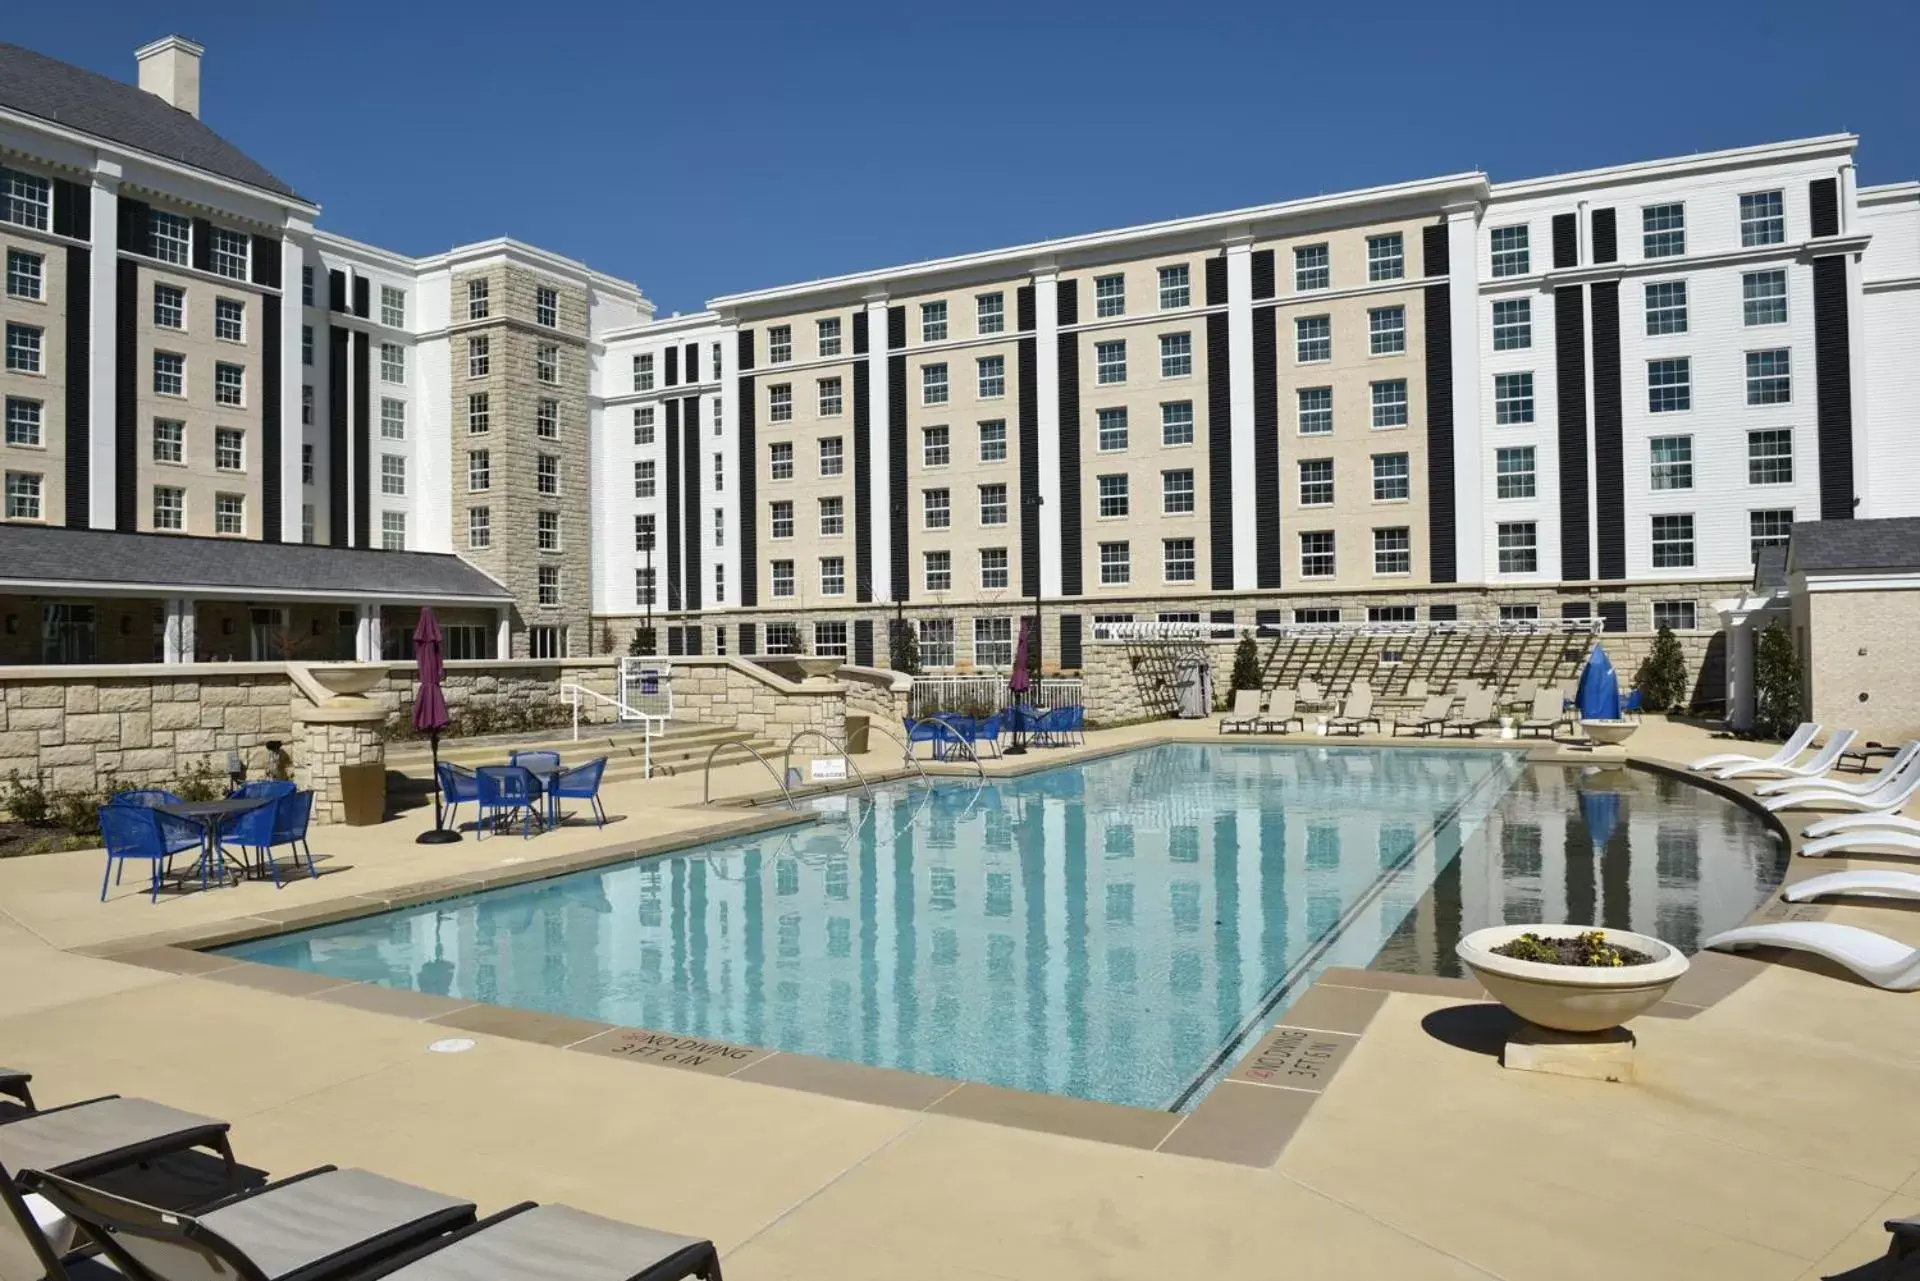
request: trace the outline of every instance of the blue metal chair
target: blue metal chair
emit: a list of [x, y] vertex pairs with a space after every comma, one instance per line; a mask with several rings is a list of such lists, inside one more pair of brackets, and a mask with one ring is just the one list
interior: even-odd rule
[[[99, 819], [107, 856], [107, 866], [103, 876], [101, 901], [105, 901], [110, 881], [117, 884], [116, 863], [122, 872], [127, 859], [143, 859], [151, 864], [151, 901], [156, 902], [163, 875], [170, 870], [171, 855], [182, 851], [169, 849], [159, 821], [162, 816], [150, 807], [139, 804], [110, 804], [99, 808]], [[197, 850], [201, 842], [196, 834], [191, 844]], [[203, 888], [206, 874], [202, 868]]]
[[509, 764], [535, 771], [552, 772], [561, 769], [561, 758], [558, 752], [546, 750], [536, 751], [512, 751], [509, 756]]
[[313, 792], [296, 790], [279, 798], [273, 808], [273, 822], [270, 842], [263, 854], [273, 870], [277, 888], [281, 883], [277, 863], [273, 858], [272, 849], [284, 843], [292, 850], [295, 865], [298, 869], [301, 852], [305, 854], [309, 879], [317, 876], [307, 838], [314, 798]]
[[158, 789], [135, 789], [116, 793], [109, 800], [108, 804], [121, 805], [137, 805], [151, 808], [164, 804], [180, 804], [181, 798], [169, 791]]
[[[268, 850], [272, 842], [272, 834], [278, 798], [271, 795], [248, 797], [237, 791], [233, 799], [258, 799], [263, 802], [251, 809], [224, 816], [217, 827], [217, 847], [220, 859], [224, 865], [227, 847], [231, 845], [239, 849], [241, 866], [250, 870], [251, 864], [247, 857], [248, 850], [258, 851], [263, 862], [270, 861]], [[280, 883], [276, 866], [275, 871], [276, 886]]]
[[446, 806], [445, 823], [449, 829], [457, 831], [459, 827], [454, 813], [459, 803], [472, 802], [478, 804], [480, 794], [476, 776], [472, 769], [449, 762], [442, 762], [439, 766], [438, 778], [443, 802]]
[[271, 798], [276, 800], [292, 794], [296, 789], [296, 784], [290, 781], [280, 780], [257, 780], [245, 783], [230, 793], [230, 798], [247, 799], [259, 797]]
[[554, 803], [552, 821], [557, 826], [560, 820], [557, 804], [558, 800], [567, 798], [588, 800], [598, 826], [604, 827], [606, 819], [598, 794], [602, 776], [608, 760], [602, 757], [577, 766], [565, 769], [551, 779], [547, 791], [548, 798]]
[[496, 823], [511, 819], [516, 812], [522, 816], [523, 838], [530, 836], [532, 823], [538, 822], [545, 828], [545, 821], [538, 804], [544, 792], [539, 781], [526, 767], [516, 765], [502, 766], [482, 766], [476, 772], [480, 820], [476, 839], [484, 839], [490, 813]]

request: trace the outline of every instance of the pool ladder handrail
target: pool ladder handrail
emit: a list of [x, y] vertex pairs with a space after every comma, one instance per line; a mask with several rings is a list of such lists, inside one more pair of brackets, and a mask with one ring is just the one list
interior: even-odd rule
[[711, 804], [711, 769], [715, 755], [723, 748], [737, 747], [747, 750], [772, 775], [789, 809], [797, 809], [797, 804], [782, 775], [775, 773], [771, 764], [759, 751], [745, 740], [717, 742], [710, 751], [703, 769], [703, 805]]
[[930, 779], [925, 773], [917, 759], [912, 756], [910, 746], [883, 726], [876, 724], [869, 724], [869, 731], [879, 731], [901, 748], [904, 760], [913, 767], [921, 782], [931, 788], [932, 784]]
[[844, 742], [837, 742], [823, 730], [811, 727], [803, 727], [795, 732], [788, 741], [784, 757], [781, 777], [785, 780], [791, 768], [791, 759], [795, 743], [809, 735], [818, 736], [831, 748], [836, 749], [842, 758], [855, 773], [869, 803], [873, 800], [872, 788], [863, 771], [853, 762]]

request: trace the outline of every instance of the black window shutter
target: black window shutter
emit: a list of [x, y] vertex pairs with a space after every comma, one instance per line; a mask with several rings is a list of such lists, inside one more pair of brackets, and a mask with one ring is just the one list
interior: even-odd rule
[[88, 187], [62, 179], [54, 179], [53, 184], [53, 229], [56, 233], [85, 241], [91, 238], [91, 191]]
[[194, 268], [204, 271], [211, 271], [212, 225], [207, 219], [194, 218], [192, 224], [191, 264]]
[[1057, 282], [1057, 323], [1061, 326], [1078, 324], [1077, 299], [1077, 282], [1073, 280], [1062, 280]]
[[1232, 625], [1235, 621], [1235, 615], [1233, 609], [1215, 609], [1210, 612], [1210, 622], [1217, 625]]
[[1617, 261], [1617, 242], [1616, 209], [1609, 207], [1593, 210], [1590, 217], [1590, 225], [1593, 260], [1597, 263], [1611, 263]]
[[[870, 363], [863, 360], [854, 362], [851, 366], [853, 474], [853, 524], [856, 600], [867, 604], [873, 600], [873, 571], [871, 478], [872, 456], [871, 446]], [[855, 313], [855, 337], [864, 345], [865, 330], [864, 313]]]
[[1810, 181], [1809, 191], [1811, 229], [1814, 236], [1832, 236], [1839, 234], [1839, 220], [1837, 180], [1832, 177]]
[[[1210, 504], [1211, 587], [1218, 592], [1234, 589], [1233, 495], [1231, 482], [1232, 436], [1228, 316], [1217, 311], [1206, 316], [1207, 370], [1207, 482]], [[1208, 261], [1208, 296], [1211, 304], [1214, 289], [1215, 263], [1219, 265], [1220, 286], [1224, 292], [1225, 261], [1217, 258]]]
[[670, 626], [667, 630], [668, 656], [683, 656], [683, 629], [679, 626]]
[[1031, 285], [1020, 287], [1016, 292], [1016, 329], [1021, 332], [1028, 332], [1036, 329], [1036, 301], [1035, 288]]
[[676, 386], [679, 380], [679, 348], [670, 346], [664, 349], [664, 375], [663, 380], [665, 386]]
[[1062, 669], [1080, 669], [1084, 665], [1083, 650], [1082, 616], [1078, 614], [1067, 614], [1059, 617], [1059, 661]]
[[1277, 609], [1261, 609], [1256, 611], [1255, 623], [1257, 628], [1276, 628], [1280, 626], [1282, 621], [1282, 612]]
[[[66, 488], [65, 523], [72, 528], [87, 528], [91, 523], [90, 469], [91, 413], [89, 381], [92, 341], [91, 290], [85, 286], [69, 289], [66, 313], [66, 384], [65, 406]], [[68, 281], [80, 282], [89, 281], [92, 250], [79, 246], [66, 247]]]
[[1427, 277], [1447, 275], [1450, 271], [1450, 244], [1448, 226], [1444, 223], [1425, 226], [1422, 232], [1422, 257], [1423, 275]]
[[1588, 444], [1585, 301], [1583, 288], [1575, 284], [1554, 290], [1559, 470], [1562, 578], [1569, 581], [1585, 581], [1592, 577], [1589, 541], [1588, 470]]
[[1627, 603], [1624, 599], [1598, 602], [1598, 612], [1604, 624], [1604, 630], [1608, 632], [1625, 632], [1627, 628]]
[[740, 476], [739, 527], [741, 604], [748, 606], [757, 606], [757, 510], [758, 465], [755, 378], [749, 376], [737, 378], [737, 453]]
[[264, 235], [253, 235], [252, 240], [252, 274], [253, 282], [262, 286], [275, 289], [282, 287], [282, 243], [278, 238]]
[[[1062, 592], [1068, 596], [1078, 596], [1083, 589], [1080, 438], [1081, 434], [1079, 357], [1080, 334], [1060, 333], [1057, 337], [1056, 356], [1058, 372], [1058, 421], [1056, 425], [1059, 456], [1060, 545], [1058, 550]], [[1073, 280], [1056, 281], [1056, 306], [1060, 326], [1077, 324], [1077, 282]], [[1038, 435], [1037, 387], [1033, 447], [1037, 458]], [[1022, 450], [1028, 448], [1023, 429]]]
[[906, 310], [904, 306], [894, 306], [887, 309], [887, 345], [889, 350], [903, 348], [906, 344]]
[[853, 355], [867, 355], [869, 350], [868, 313], [863, 309], [855, 311], [851, 317], [851, 350]]
[[664, 401], [665, 413], [665, 512], [664, 516], [667, 568], [667, 609], [678, 612], [681, 608], [681, 543], [682, 529], [680, 457], [681, 453], [680, 402], [677, 398]]
[[370, 314], [370, 281], [365, 277], [356, 275], [353, 279], [353, 315], [366, 319]]
[[1251, 271], [1252, 299], [1259, 300], [1274, 298], [1276, 292], [1275, 271], [1275, 255], [1273, 249], [1258, 250], [1252, 254]]
[[[1037, 333], [1023, 329], [1016, 345], [1017, 426], [1019, 441], [1019, 535], [1021, 546], [1021, 594], [1038, 598], [1040, 594], [1041, 547], [1039, 500], [1040, 473], [1038, 451], [1040, 429], [1037, 397]], [[1031, 286], [1017, 290], [1017, 310], [1032, 312]]]
[[1452, 354], [1451, 281], [1425, 286], [1424, 297], [1428, 458], [1427, 462], [1429, 578], [1435, 584], [1457, 582], [1457, 548]]
[[138, 395], [139, 385], [138, 348], [140, 297], [139, 269], [135, 261], [121, 257], [116, 266], [115, 367], [115, 457], [116, 461], [115, 528], [123, 532], [134, 532], [138, 527]]
[[1850, 519], [1854, 513], [1854, 473], [1847, 273], [1845, 256], [1829, 255], [1813, 260], [1816, 418], [1819, 471], [1820, 513], [1822, 520]]
[[151, 256], [150, 207], [146, 203], [121, 196], [117, 200], [118, 222], [118, 247], [123, 250], [144, 256]]
[[1591, 610], [1589, 604], [1584, 601], [1568, 601], [1561, 604], [1561, 616], [1566, 619], [1591, 618]]
[[350, 330], [336, 326], [328, 326], [328, 434], [327, 438], [329, 493], [329, 544], [336, 547], [350, 547], [349, 512], [349, 444], [348, 381], [350, 350]]
[[743, 329], [737, 333], [737, 367], [741, 372], [752, 371], [755, 367], [755, 330]]
[[[910, 599], [910, 551], [908, 539], [909, 519], [909, 489], [907, 447], [907, 361], [904, 355], [888, 356], [888, 388], [887, 432], [889, 442], [890, 570], [893, 600], [901, 602]], [[899, 313], [904, 338], [904, 308], [890, 310], [889, 328], [892, 329], [892, 312]]]
[[683, 645], [686, 656], [698, 656], [702, 654], [703, 638], [702, 629], [696, 625], [689, 625], [684, 629]]
[[690, 383], [698, 383], [700, 379], [698, 368], [698, 357], [699, 345], [695, 343], [690, 343], [685, 346], [685, 358], [686, 381]]
[[1209, 306], [1225, 305], [1227, 301], [1227, 270], [1225, 257], [1216, 256], [1205, 260], [1205, 304]]
[[[283, 399], [281, 355], [282, 317], [277, 298], [269, 297], [262, 300], [261, 331], [262, 341], [262, 434], [260, 459], [262, 473], [261, 540], [270, 543], [281, 542], [282, 498], [281, 470], [283, 422]], [[277, 256], [278, 241], [270, 241]], [[256, 252], [256, 270], [259, 259]]]
[[1451, 621], [1458, 621], [1458, 606], [1454, 604], [1434, 604], [1429, 607], [1429, 620], [1434, 622]]
[[1578, 267], [1577, 218], [1573, 212], [1553, 215], [1551, 226], [1553, 265], [1557, 269]]
[[859, 666], [872, 666], [874, 661], [874, 640], [873, 621], [869, 619], [856, 619], [854, 625], [854, 663]]
[[1618, 281], [1598, 281], [1592, 287], [1590, 304], [1592, 325], [1590, 346], [1593, 362], [1594, 522], [1598, 539], [1595, 550], [1596, 578], [1624, 580], [1626, 573], [1623, 401]]
[[1281, 587], [1283, 553], [1281, 543], [1277, 322], [1275, 306], [1256, 307], [1252, 314], [1253, 362], [1254, 498], [1256, 522], [1256, 585], [1264, 590]]
[[346, 276], [344, 271], [335, 269], [328, 272], [329, 299], [328, 304], [329, 310], [344, 313], [347, 309], [347, 295]]
[[743, 623], [738, 626], [739, 646], [739, 655], [746, 656], [757, 653], [757, 629], [755, 624], [749, 623]]
[[353, 515], [354, 547], [370, 548], [371, 488], [370, 413], [370, 374], [369, 335], [356, 331], [352, 335], [352, 354], [354, 383], [352, 409], [352, 438], [354, 443], [353, 486], [355, 509]]

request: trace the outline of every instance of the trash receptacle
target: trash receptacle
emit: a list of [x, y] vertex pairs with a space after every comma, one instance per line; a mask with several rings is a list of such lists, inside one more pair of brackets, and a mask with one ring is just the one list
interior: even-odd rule
[[345, 764], [340, 767], [340, 790], [345, 824], [355, 826], [377, 825], [384, 820], [386, 784], [384, 763]]
[[862, 715], [850, 715], [845, 718], [845, 727], [846, 750], [848, 754], [864, 754], [868, 752], [870, 718]]

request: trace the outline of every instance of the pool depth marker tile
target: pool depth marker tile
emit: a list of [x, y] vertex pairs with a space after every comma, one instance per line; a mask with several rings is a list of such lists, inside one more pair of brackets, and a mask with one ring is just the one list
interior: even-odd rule
[[769, 1057], [773, 1051], [738, 1045], [715, 1039], [698, 1037], [651, 1029], [614, 1027], [567, 1045], [567, 1049], [651, 1065], [698, 1072], [707, 1075], [730, 1076]]

